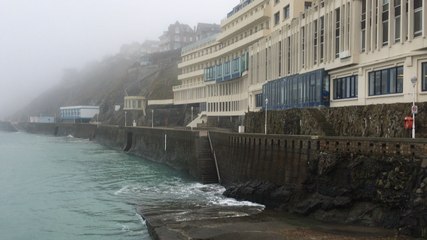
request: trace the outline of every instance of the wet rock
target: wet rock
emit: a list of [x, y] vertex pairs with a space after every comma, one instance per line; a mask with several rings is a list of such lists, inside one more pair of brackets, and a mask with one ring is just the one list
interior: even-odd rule
[[288, 202], [290, 198], [292, 193], [290, 189], [284, 186], [283, 186], [276, 189], [272, 192], [270, 196], [272, 200], [283, 203]]
[[318, 173], [319, 175], [323, 175], [329, 173], [335, 166], [337, 162], [336, 156], [331, 154], [322, 153], [319, 155], [318, 166]]

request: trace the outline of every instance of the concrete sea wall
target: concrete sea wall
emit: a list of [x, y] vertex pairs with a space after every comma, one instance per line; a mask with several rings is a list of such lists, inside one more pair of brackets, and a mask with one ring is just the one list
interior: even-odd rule
[[227, 188], [225, 195], [239, 199], [253, 201], [264, 204], [270, 208], [274, 208], [309, 216], [326, 221], [353, 223], [399, 229], [403, 233], [418, 236], [427, 237], [427, 139], [358, 138], [278, 135], [246, 134], [211, 132], [210, 134], [218, 163], [220, 176]]
[[17, 131], [13, 125], [9, 122], [4, 122], [0, 121], [0, 131], [11, 132], [15, 132]]
[[[142, 128], [81, 124], [34, 124], [24, 123], [16, 125], [19, 129], [32, 133], [62, 136], [72, 135], [76, 137], [91, 139], [109, 147], [128, 152], [158, 162], [163, 163], [186, 173], [201, 181], [207, 172], [216, 174], [216, 166], [205, 164], [211, 160], [211, 154], [216, 157], [221, 183], [227, 187], [226, 196], [263, 203], [269, 207], [314, 217], [322, 220], [388, 227], [398, 229], [402, 232], [416, 236], [427, 237], [427, 139], [340, 137], [280, 135], [244, 134], [217, 132], [189, 131], [154, 128]], [[212, 153], [207, 135], [212, 142]]]
[[215, 177], [217, 172], [213, 169], [206, 169], [206, 165], [203, 161], [203, 153], [201, 150], [207, 138], [207, 132], [175, 130], [171, 129], [153, 128], [122, 127], [111, 125], [73, 124], [67, 124], [59, 123], [53, 124], [31, 123], [18, 123], [15, 128], [30, 133], [57, 136], [66, 136], [70, 135], [74, 137], [93, 140], [105, 146], [137, 155], [149, 160], [165, 164], [175, 169], [186, 173], [202, 182], [206, 182], [204, 178], [206, 172], [210, 173], [214, 171]]

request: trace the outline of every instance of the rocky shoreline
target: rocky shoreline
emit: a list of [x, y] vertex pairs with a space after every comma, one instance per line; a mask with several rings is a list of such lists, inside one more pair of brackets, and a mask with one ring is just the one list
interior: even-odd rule
[[318, 160], [309, 163], [310, 177], [301, 189], [295, 186], [279, 185], [264, 181], [254, 181], [228, 186], [224, 195], [241, 200], [246, 200], [264, 204], [267, 208], [311, 217], [322, 221], [383, 227], [396, 230], [401, 234], [427, 238], [427, 163], [403, 158], [399, 156], [393, 157], [384, 157], [379, 159], [366, 156], [353, 156], [349, 154], [320, 154]]

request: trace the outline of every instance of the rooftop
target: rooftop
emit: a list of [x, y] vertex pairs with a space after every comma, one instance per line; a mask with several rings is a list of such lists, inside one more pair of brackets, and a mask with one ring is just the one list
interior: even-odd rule
[[240, 5], [239, 3], [236, 7], [234, 7], [232, 11], [227, 14], [227, 18], [229, 18], [235, 14], [248, 5], [254, 1], [255, 0], [243, 0], [245, 1], [241, 1]]

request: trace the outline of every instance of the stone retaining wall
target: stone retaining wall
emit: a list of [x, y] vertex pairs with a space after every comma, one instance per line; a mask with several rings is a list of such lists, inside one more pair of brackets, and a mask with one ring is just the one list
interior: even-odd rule
[[[273, 134], [311, 135], [330, 136], [372, 137], [401, 138], [409, 138], [411, 135], [411, 131], [404, 128], [404, 118], [411, 115], [411, 104], [407, 103], [399, 103], [397, 104], [388, 104], [331, 108], [321, 108], [293, 109], [282, 111], [268, 111], [268, 133]], [[252, 112], [245, 115], [245, 122], [246, 132], [251, 133], [264, 133], [264, 112]], [[418, 113], [416, 116], [416, 132], [417, 137], [427, 138], [427, 102], [417, 103], [418, 107]]]

